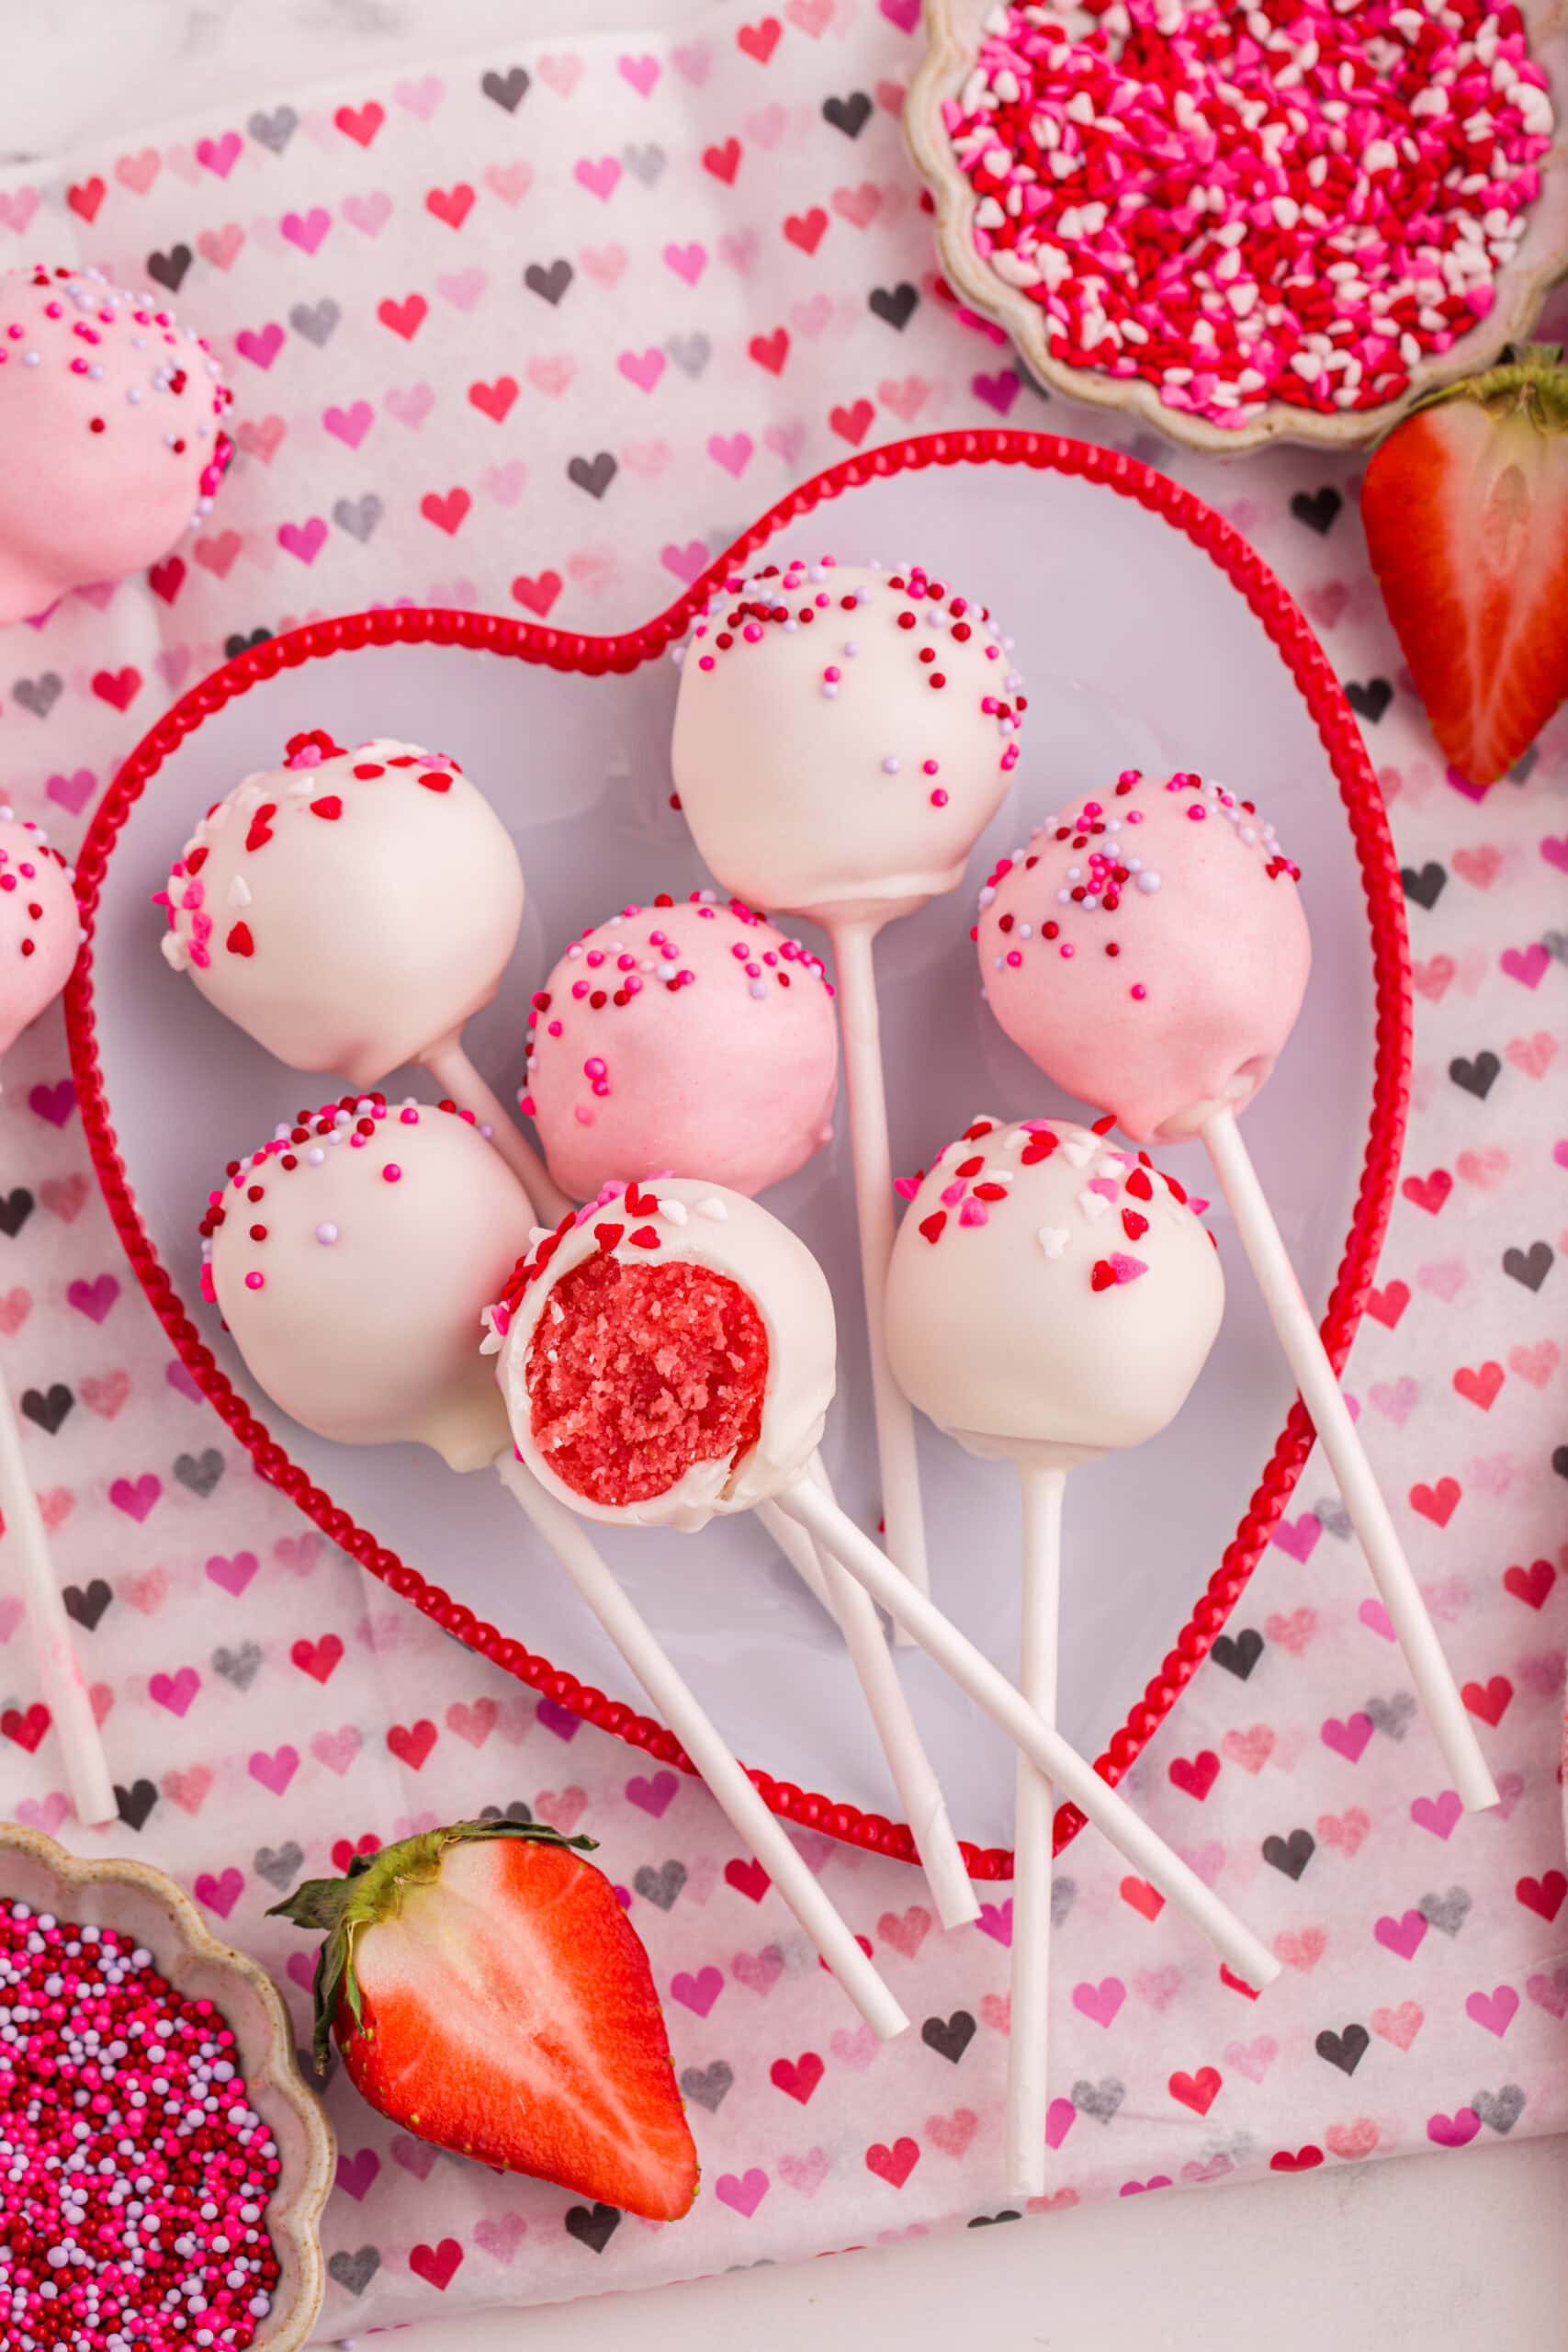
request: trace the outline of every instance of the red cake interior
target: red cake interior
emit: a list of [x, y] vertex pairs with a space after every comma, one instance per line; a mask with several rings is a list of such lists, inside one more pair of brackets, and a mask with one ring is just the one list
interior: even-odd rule
[[759, 1436], [769, 1361], [766, 1331], [751, 1297], [731, 1279], [688, 1261], [626, 1265], [604, 1254], [572, 1268], [554, 1284], [531, 1339], [527, 1374], [534, 1440], [563, 1484], [594, 1503], [617, 1508], [663, 1495], [699, 1462], [739, 1459]]

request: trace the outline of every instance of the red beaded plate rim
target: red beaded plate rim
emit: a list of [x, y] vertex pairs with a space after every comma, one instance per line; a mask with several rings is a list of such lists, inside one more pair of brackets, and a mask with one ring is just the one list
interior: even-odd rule
[[[1319, 732], [1348, 818], [1371, 922], [1376, 1009], [1374, 1078], [1367, 1148], [1351, 1226], [1321, 1331], [1332, 1363], [1341, 1366], [1364, 1309], [1391, 1210], [1404, 1132], [1411, 1059], [1410, 969], [1401, 883], [1382, 799], [1353, 713], [1304, 616], [1271, 571], [1230, 524], [1185, 488], [1126, 455], [1055, 435], [999, 429], [916, 436], [855, 456], [817, 475], [778, 501], [673, 605], [640, 628], [611, 637], [575, 635], [503, 616], [429, 608], [373, 611], [306, 625], [244, 651], [183, 696], [152, 729], [116, 775], [93, 820], [75, 872], [85, 940], [65, 1000], [72, 1067], [90, 1153], [115, 1226], [142, 1287], [180, 1358], [260, 1472], [354, 1558], [460, 1641], [558, 1705], [677, 1768], [693, 1770], [675, 1736], [662, 1724], [582, 1682], [481, 1620], [363, 1530], [295, 1464], [218, 1367], [144, 1229], [118, 1149], [97, 1053], [94, 996], [96, 911], [107, 864], [128, 814], [168, 756], [215, 711], [279, 672], [346, 650], [397, 642], [465, 646], [587, 676], [629, 672], [670, 648], [726, 569], [826, 503], [871, 481], [934, 466], [1013, 464], [1080, 479], [1130, 499], [1182, 532], [1235, 586], [1284, 662]], [[1281, 1515], [1313, 1443], [1313, 1423], [1296, 1398], [1234, 1538], [1167, 1657], [1094, 1768], [1113, 1786], [1146, 1746], [1224, 1626]], [[770, 1808], [789, 1821], [897, 1860], [917, 1859], [908, 1826], [751, 1771]], [[1011, 1876], [1010, 1850], [963, 1845], [971, 1875], [984, 1881]], [[1057, 1851], [1083, 1825], [1076, 1807], [1062, 1806], [1055, 1823]]]

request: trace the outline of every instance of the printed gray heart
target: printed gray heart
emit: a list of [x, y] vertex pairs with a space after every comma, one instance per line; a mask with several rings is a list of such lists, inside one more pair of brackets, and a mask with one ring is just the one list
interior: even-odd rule
[[222, 1477], [225, 1466], [223, 1457], [216, 1448], [208, 1448], [197, 1457], [185, 1453], [176, 1457], [173, 1466], [175, 1478], [198, 1497], [205, 1498], [212, 1493]]
[[304, 1862], [303, 1851], [297, 1842], [290, 1840], [276, 1849], [265, 1846], [257, 1849], [253, 1859], [256, 1872], [280, 1892], [286, 1890], [297, 1877]]
[[705, 2069], [690, 2066], [682, 2070], [679, 2078], [681, 2089], [685, 2097], [711, 2112], [716, 2112], [733, 2085], [734, 2075], [731, 2067], [722, 2060], [714, 2060]]

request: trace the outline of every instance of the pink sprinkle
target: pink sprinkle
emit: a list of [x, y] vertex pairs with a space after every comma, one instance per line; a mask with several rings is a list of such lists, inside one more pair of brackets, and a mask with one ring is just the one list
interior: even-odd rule
[[389, 1183], [396, 1183], [401, 1180], [402, 1170], [397, 1163], [387, 1163], [382, 1170], [383, 1180]]
[[244, 1278], [245, 1288], [254, 1291], [258, 1291], [265, 1285], [265, 1277], [259, 1271], [254, 1271], [247, 1273]]
[[938, 787], [930, 794], [931, 805], [940, 808], [948, 805], [949, 796], [945, 789]]
[[412, 1104], [403, 1108], [400, 1114], [400, 1122], [407, 1125], [418, 1125], [419, 1121], [419, 1113]]
[[1145, 986], [1142, 983], [1134, 983], [1130, 990], [1130, 994], [1133, 999], [1141, 1001], [1146, 998], [1147, 991]]

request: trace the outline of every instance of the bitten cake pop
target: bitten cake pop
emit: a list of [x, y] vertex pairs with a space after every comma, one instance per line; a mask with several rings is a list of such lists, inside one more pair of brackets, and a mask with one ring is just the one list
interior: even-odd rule
[[204, 1215], [203, 1295], [216, 1303], [252, 1375], [277, 1407], [320, 1435], [345, 1443], [415, 1441], [434, 1447], [455, 1470], [494, 1465], [686, 1749], [737, 1832], [750, 1847], [863, 2016], [883, 2034], [901, 2030], [905, 2018], [807, 1865], [570, 1513], [560, 1509], [517, 1460], [491, 1364], [481, 1349], [481, 1317], [537, 1229], [523, 1188], [463, 1114], [367, 1095], [347, 1097], [294, 1119], [257, 1150], [231, 1162]]
[[680, 1173], [700, 1173], [750, 1195], [788, 1176], [829, 1139], [837, 1086], [838, 1046], [832, 989], [820, 958], [736, 899], [726, 904], [707, 890], [679, 900], [662, 893], [648, 907], [627, 906], [570, 944], [532, 1001], [525, 1111], [534, 1116], [551, 1176], [568, 1195], [587, 1200], [633, 1169], [658, 1165]]
[[219, 1010], [293, 1069], [336, 1072], [362, 1090], [405, 1064], [423, 1065], [457, 1102], [474, 1112], [543, 1215], [558, 1215], [566, 1204], [461, 1047], [462, 1026], [494, 997], [518, 936], [525, 882], [515, 845], [488, 801], [454, 761], [403, 742], [378, 738], [347, 751], [319, 730], [291, 738], [284, 767], [246, 776], [202, 817], [156, 899], [168, 912], [162, 951]]
[[0, 625], [40, 614], [70, 589], [119, 577], [155, 562], [208, 510], [232, 452], [220, 421], [232, 397], [205, 339], [177, 322], [158, 297], [116, 288], [98, 271], [38, 266], [0, 272]]
[[1493, 1779], [1238, 1128], [1236, 1116], [1268, 1078], [1296, 1019], [1308, 975], [1311, 945], [1294, 865], [1250, 797], [1187, 771], [1156, 780], [1127, 769], [1113, 785], [1047, 822], [988, 877], [974, 932], [986, 998], [1004, 1030], [1058, 1085], [1111, 1113], [1132, 1137], [1199, 1136], [1207, 1148], [1291, 1368], [1313, 1419], [1461, 1800], [1474, 1810], [1497, 1803]]
[[[887, 1286], [887, 1342], [894, 1373], [914, 1403], [977, 1455], [1012, 1460], [1022, 1484], [1024, 1529], [1020, 1690], [1044, 1717], [1055, 1713], [1062, 1492], [1069, 1467], [1152, 1438], [1178, 1414], [1210, 1353], [1224, 1310], [1224, 1283], [1212, 1240], [1176, 1181], [1084, 1128], [1042, 1120], [1012, 1125], [980, 1117], [939, 1154], [917, 1187], [895, 1244]], [[1048, 1785], [1027, 1765], [1020, 1769], [1015, 1834], [1008, 2129], [1008, 2193], [1027, 2196], [1043, 2191], [1047, 2086], [1046, 2039], [1053, 1802]]]
[[[48, 1549], [47, 1537], [6, 1385], [0, 1381], [0, 1543], [15, 1559], [26, 1598], [47, 1709], [59, 1738], [78, 1819], [87, 1824], [115, 1819], [118, 1812], [101, 1741]], [[82, 934], [71, 870], [39, 826], [0, 803], [0, 1057], [63, 989], [74, 966]]]
[[1154, 1884], [1204, 1928], [1249, 1983], [1267, 1984], [1280, 1965], [1170, 1851], [814, 1482], [808, 1469], [834, 1390], [835, 1329], [829, 1288], [805, 1245], [756, 1203], [700, 1180], [653, 1177], [610, 1192], [541, 1238], [520, 1262], [488, 1319], [518, 1458], [515, 1473], [564, 1518], [699, 1530], [711, 1519], [776, 1499], [882, 1604]]
[[1018, 757], [1017, 731], [1025, 703], [1005, 639], [986, 609], [919, 565], [890, 571], [823, 561], [790, 561], [725, 580], [676, 653], [682, 668], [671, 752], [675, 786], [697, 844], [716, 876], [753, 903], [813, 915], [832, 938], [842, 1028], [885, 1519], [891, 1555], [924, 1589], [928, 1581], [912, 1418], [886, 1365], [882, 1291], [893, 1238], [891, 1169], [872, 945], [882, 924], [956, 887], [973, 843], [999, 805]]

